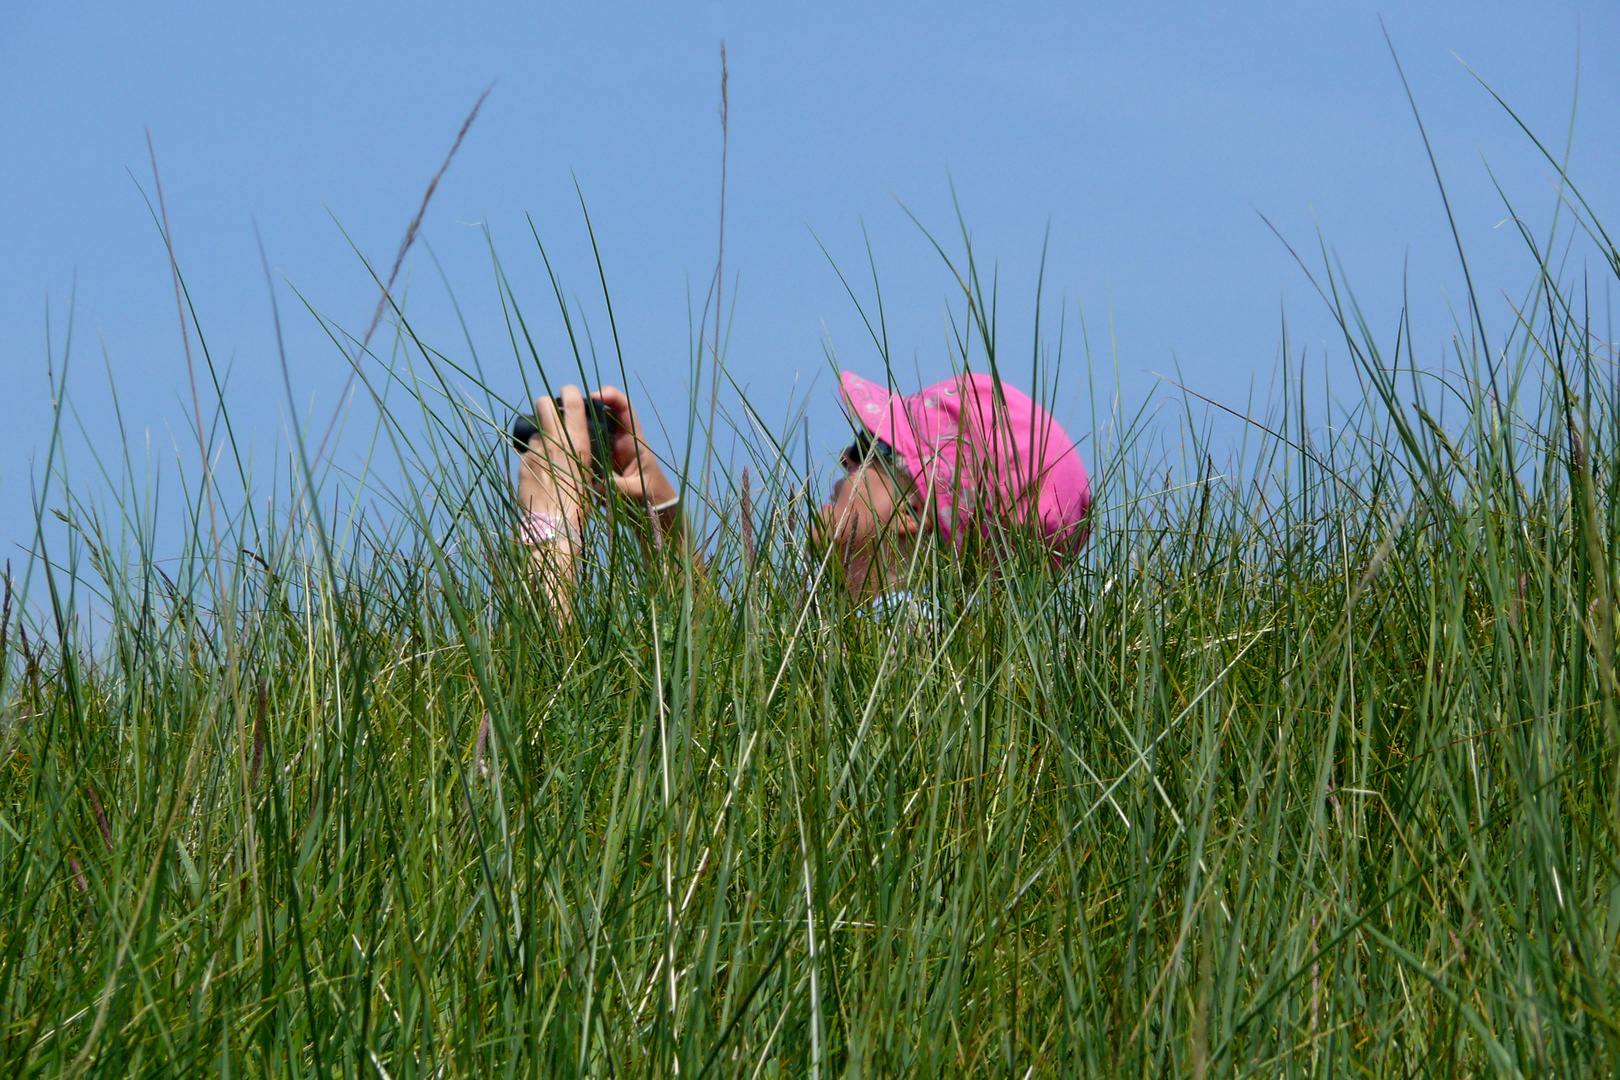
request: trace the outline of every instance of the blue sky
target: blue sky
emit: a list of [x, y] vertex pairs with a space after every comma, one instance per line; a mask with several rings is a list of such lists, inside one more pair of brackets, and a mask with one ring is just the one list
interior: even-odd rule
[[[385, 268], [468, 108], [493, 83], [486, 105], [432, 202], [408, 267], [411, 314], [431, 342], [460, 357], [466, 349], [426, 245], [442, 263], [491, 381], [521, 386], [493, 284], [483, 225], [560, 372], [562, 335], [526, 214], [601, 338], [605, 331], [575, 181], [595, 224], [634, 390], [677, 421], [688, 389], [689, 305], [701, 302], [714, 267], [719, 184], [718, 45], [725, 38], [731, 70], [726, 285], [737, 284], [728, 365], [770, 416], [813, 379], [812, 433], [818, 451], [842, 441], [825, 348], [851, 369], [874, 374], [875, 351], [818, 241], [862, 283], [870, 235], [902, 384], [944, 376], [948, 275], [905, 209], [945, 237], [954, 237], [953, 185], [982, 265], [999, 274], [1004, 353], [1025, 365], [1042, 240], [1049, 227], [1048, 315], [1085, 313], [1101, 388], [1138, 403], [1176, 363], [1193, 388], [1239, 407], [1271, 385], [1286, 310], [1293, 344], [1351, 388], [1319, 300], [1259, 215], [1311, 250], [1320, 227], [1374, 318], [1393, 326], [1408, 272], [1419, 359], [1441, 364], [1462, 282], [1430, 168], [1371, 3], [930, 5], [102, 4], [67, 2], [0, 6], [0, 370], [9, 396], [0, 436], [0, 536], [15, 558], [31, 533], [30, 491], [50, 429], [46, 310], [59, 354], [69, 292], [77, 291], [69, 400], [93, 427], [110, 417], [109, 371], [132, 442], [168, 477], [187, 455], [188, 388], [166, 255], [136, 183], [152, 189], [145, 130], [155, 144], [177, 254], [214, 355], [231, 370], [228, 400], [238, 427], [267, 466], [289, 416], [254, 226], [276, 279], [297, 408], [329, 417], [347, 368], [290, 290], [358, 334], [379, 295], [349, 244]], [[1620, 225], [1620, 11], [1615, 4], [1473, 2], [1390, 5], [1382, 12], [1434, 142], [1476, 278], [1503, 324], [1532, 271], [1481, 158], [1539, 230], [1553, 207], [1552, 172], [1457, 59], [1485, 77], [1546, 139], [1561, 147], [1583, 58], [1571, 171], [1599, 212]], [[1092, 427], [1082, 354], [1071, 335], [1056, 410], [1082, 440]]]

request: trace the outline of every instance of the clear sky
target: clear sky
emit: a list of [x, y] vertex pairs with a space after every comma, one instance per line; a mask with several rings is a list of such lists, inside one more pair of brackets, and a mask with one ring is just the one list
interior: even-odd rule
[[[152, 190], [145, 129], [155, 144], [178, 258], [215, 357], [230, 367], [229, 401], [239, 429], [268, 459], [288, 416], [254, 223], [276, 279], [297, 407], [327, 417], [347, 370], [291, 291], [359, 334], [379, 296], [342, 231], [385, 268], [465, 114], [486, 86], [495, 87], [427, 212], [421, 236], [444, 267], [491, 381], [519, 386], [480, 222], [486, 225], [547, 356], [562, 364], [561, 328], [525, 214], [604, 341], [595, 275], [574, 186], [577, 180], [595, 224], [634, 390], [677, 420], [686, 394], [690, 304], [701, 302], [714, 267], [720, 171], [719, 41], [729, 50], [730, 138], [725, 267], [738, 288], [728, 364], [771, 415], [813, 378], [812, 432], [818, 451], [842, 441], [824, 345], [851, 369], [874, 374], [875, 352], [816, 238], [863, 284], [868, 229], [903, 383], [946, 375], [945, 269], [900, 204], [945, 237], [954, 236], [953, 185], [982, 264], [999, 272], [1004, 353], [1025, 365], [1042, 239], [1049, 227], [1048, 318], [1065, 302], [1071, 331], [1057, 412], [1080, 439], [1091, 429], [1075, 315], [1085, 313], [1101, 385], [1136, 403], [1176, 363], [1194, 389], [1238, 406], [1266, 391], [1277, 365], [1282, 312], [1313, 363], [1343, 363], [1318, 299], [1259, 213], [1308, 250], [1321, 228], [1375, 319], [1394, 327], [1404, 269], [1409, 271], [1419, 359], [1441, 364], [1462, 282], [1433, 178], [1372, 3], [807, 4], [9, 3], [0, 6], [0, 272], [0, 538], [14, 554], [31, 533], [30, 484], [48, 435], [47, 310], [59, 365], [68, 296], [77, 288], [70, 396], [87, 425], [107, 424], [109, 370], [126, 424], [171, 479], [190, 404], [167, 257], [137, 184]], [[1428, 126], [1476, 276], [1503, 324], [1531, 269], [1481, 159], [1540, 230], [1554, 205], [1551, 171], [1458, 59], [1486, 78], [1552, 144], [1562, 146], [1581, 69], [1571, 172], [1599, 212], [1620, 226], [1620, 5], [1471, 1], [1384, 5], [1383, 16]], [[409, 260], [410, 310], [430, 340], [458, 359], [467, 353], [425, 244]]]

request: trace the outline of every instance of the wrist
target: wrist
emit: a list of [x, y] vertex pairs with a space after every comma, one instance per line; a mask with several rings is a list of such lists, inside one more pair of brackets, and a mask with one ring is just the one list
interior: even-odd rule
[[571, 552], [578, 548], [581, 538], [579, 523], [564, 515], [530, 510], [525, 513], [519, 525], [518, 537], [520, 542], [532, 548], [562, 549]]
[[663, 534], [668, 535], [678, 532], [684, 523], [684, 516], [678, 495], [666, 503], [649, 507], [650, 517], [656, 521], [658, 530]]
[[642, 487], [644, 504], [650, 512], [661, 512], [679, 504], [681, 491], [659, 470], [649, 476], [644, 473]]
[[580, 499], [568, 497], [568, 493], [561, 489], [549, 492], [537, 492], [522, 500], [520, 535], [527, 543], [529, 534], [535, 530], [545, 534], [555, 530], [572, 539], [577, 539], [583, 529], [584, 509]]
[[521, 501], [526, 513], [543, 515], [564, 519], [577, 528], [582, 525], [584, 514], [584, 502], [577, 491], [573, 491], [559, 485], [555, 490], [532, 493]]

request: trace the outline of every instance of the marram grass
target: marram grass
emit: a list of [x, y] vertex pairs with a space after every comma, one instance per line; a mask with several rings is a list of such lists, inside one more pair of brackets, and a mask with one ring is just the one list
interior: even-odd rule
[[[412, 470], [392, 513], [343, 517], [309, 499], [232, 513], [196, 488], [185, 556], [158, 562], [149, 508], [97, 513], [71, 484], [59, 499], [72, 531], [7, 607], [0, 682], [0, 1071], [8, 1076], [509, 1077], [1604, 1075], [1620, 1067], [1616, 615], [1620, 548], [1620, 403], [1612, 351], [1592, 337], [1585, 313], [1546, 275], [1505, 342], [1462, 331], [1449, 383], [1416, 369], [1406, 340], [1382, 351], [1347, 299], [1336, 303], [1360, 382], [1321, 427], [1307, 423], [1298, 380], [1223, 467], [1188, 414], [1178, 431], [1100, 419], [1090, 457], [1099, 503], [1085, 555], [1060, 571], [1000, 534], [964, 564], [933, 557], [915, 568], [922, 612], [851, 612], [807, 533], [803, 478], [764, 444], [745, 530], [739, 494], [722, 494], [699, 518], [707, 569], [686, 574], [687, 542], [667, 536], [654, 548], [600, 517], [572, 628], [561, 632], [535, 596], [514, 543], [504, 448], [472, 415], [435, 405], [415, 444], [390, 427]], [[994, 337], [970, 278], [965, 300], [981, 364], [995, 363]], [[399, 316], [403, 355], [442, 371]]]

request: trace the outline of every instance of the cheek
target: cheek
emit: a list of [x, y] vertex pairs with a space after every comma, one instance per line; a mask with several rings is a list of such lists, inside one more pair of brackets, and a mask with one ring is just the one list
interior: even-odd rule
[[853, 500], [850, 509], [850, 525], [848, 531], [848, 539], [851, 545], [865, 545], [876, 539], [880, 525], [879, 508], [872, 505], [869, 491], [865, 497]]
[[851, 547], [859, 544], [870, 530], [870, 515], [863, 503], [856, 485], [841, 485], [833, 500], [823, 508], [823, 519], [835, 532], [836, 539], [842, 547]]

